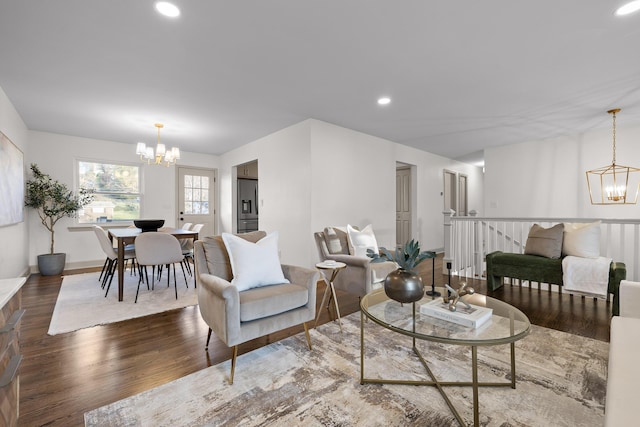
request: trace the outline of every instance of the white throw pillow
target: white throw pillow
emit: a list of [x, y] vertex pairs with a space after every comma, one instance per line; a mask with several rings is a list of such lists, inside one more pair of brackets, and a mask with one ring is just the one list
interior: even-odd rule
[[286, 283], [290, 283], [284, 276], [280, 263], [278, 252], [278, 232], [272, 232], [257, 242], [253, 243], [229, 233], [222, 233], [222, 237], [229, 256], [233, 277], [231, 283], [237, 287], [240, 292], [249, 289], [263, 286]]
[[601, 221], [597, 221], [592, 223], [565, 223], [563, 240], [562, 253], [565, 256], [573, 256], [587, 258], [598, 258], [600, 255], [600, 227]]
[[360, 231], [349, 225], [347, 225], [347, 229], [350, 249], [350, 254], [360, 257], [367, 257], [367, 249], [371, 249], [376, 253], [379, 251], [376, 239], [371, 224], [369, 224]]

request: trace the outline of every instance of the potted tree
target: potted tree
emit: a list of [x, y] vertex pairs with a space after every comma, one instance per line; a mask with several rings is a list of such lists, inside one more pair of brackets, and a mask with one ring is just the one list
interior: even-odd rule
[[42, 223], [50, 233], [50, 253], [38, 255], [38, 267], [42, 275], [58, 275], [62, 273], [66, 259], [66, 253], [54, 253], [54, 227], [59, 220], [65, 217], [74, 217], [79, 209], [94, 200], [90, 190], [80, 189], [78, 196], [68, 189], [66, 185], [53, 179], [47, 174], [42, 173], [36, 164], [31, 164], [30, 168], [33, 176], [26, 184], [25, 206], [35, 208]]

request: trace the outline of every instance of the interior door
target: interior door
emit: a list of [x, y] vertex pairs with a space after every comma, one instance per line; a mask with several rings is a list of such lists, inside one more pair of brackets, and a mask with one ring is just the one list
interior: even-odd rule
[[463, 174], [458, 174], [458, 196], [459, 194], [458, 203], [458, 211], [459, 209], [458, 216], [468, 216], [468, 211], [467, 202], [468, 204], [467, 187], [468, 177]]
[[455, 172], [444, 170], [444, 210], [452, 209], [457, 212], [458, 208], [457, 203], [457, 177]]
[[396, 170], [396, 247], [404, 246], [404, 244], [411, 239], [411, 168], [402, 168]]
[[200, 232], [200, 236], [211, 236], [216, 234], [215, 226], [216, 222], [215, 194], [216, 170], [184, 167], [179, 166], [177, 169], [178, 176], [177, 215], [176, 227], [181, 227], [183, 223], [205, 224]]

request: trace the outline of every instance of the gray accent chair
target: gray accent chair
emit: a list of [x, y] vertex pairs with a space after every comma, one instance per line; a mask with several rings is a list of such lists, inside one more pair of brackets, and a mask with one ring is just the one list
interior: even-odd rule
[[394, 262], [371, 263], [371, 259], [367, 257], [359, 257], [349, 254], [348, 239], [345, 227], [327, 227], [323, 231], [314, 233], [315, 240], [320, 260], [333, 260], [344, 263], [348, 266], [336, 276], [334, 283], [335, 288], [361, 297], [374, 290], [383, 286], [384, 278], [398, 267]]
[[[319, 276], [316, 270], [282, 264], [283, 276], [292, 283], [272, 285], [240, 291], [230, 283], [233, 277], [228, 254], [221, 236], [213, 236], [196, 241], [194, 245], [195, 264], [198, 281], [198, 301], [201, 315], [209, 327], [205, 349], [207, 351], [212, 331], [228, 346], [233, 348], [229, 383], [233, 384], [236, 361], [239, 344], [290, 327], [303, 324], [309, 349], [313, 349], [306, 322], [314, 319], [316, 311], [316, 289]], [[263, 230], [237, 235], [248, 241], [255, 243], [267, 234]]]

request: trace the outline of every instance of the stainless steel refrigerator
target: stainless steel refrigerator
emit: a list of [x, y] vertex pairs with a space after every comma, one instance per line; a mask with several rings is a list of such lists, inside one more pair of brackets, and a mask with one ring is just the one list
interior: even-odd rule
[[237, 232], [241, 233], [259, 230], [258, 229], [258, 180], [252, 179], [237, 179], [237, 204]]

